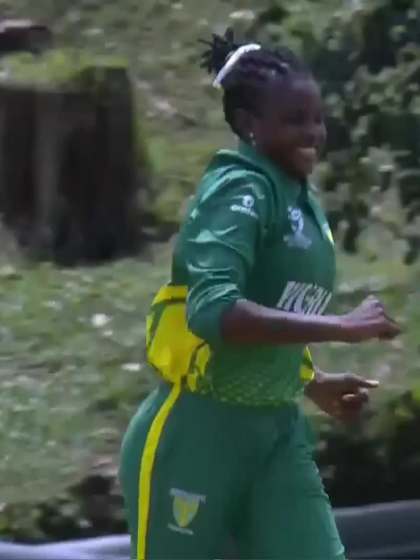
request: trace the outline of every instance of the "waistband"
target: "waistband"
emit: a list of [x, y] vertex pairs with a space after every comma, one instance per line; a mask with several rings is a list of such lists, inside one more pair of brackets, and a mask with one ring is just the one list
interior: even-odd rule
[[[265, 417], [269, 416], [273, 417], [287, 415], [293, 415], [300, 411], [300, 406], [295, 400], [287, 401], [274, 405], [254, 405], [243, 403], [239, 403], [224, 399], [212, 394], [203, 394], [191, 391], [186, 384], [183, 383], [181, 389], [181, 398], [187, 402], [204, 409], [212, 408], [228, 415], [258, 416]], [[159, 380], [158, 390], [165, 395], [169, 394], [174, 385], [164, 380]]]

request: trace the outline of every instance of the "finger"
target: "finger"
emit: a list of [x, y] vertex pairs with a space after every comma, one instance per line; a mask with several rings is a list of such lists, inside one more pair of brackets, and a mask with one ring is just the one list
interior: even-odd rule
[[377, 298], [374, 298], [372, 302], [376, 308], [380, 310], [383, 314], [386, 314], [385, 307], [383, 303]]
[[360, 378], [358, 380], [358, 387], [368, 389], [373, 389], [378, 388], [380, 384], [378, 380]]
[[341, 404], [347, 408], [356, 407], [365, 404], [369, 399], [369, 392], [366, 390], [361, 390], [356, 393], [352, 393], [346, 394], [341, 397]]
[[370, 379], [366, 379], [354, 374], [346, 374], [345, 379], [344, 386], [345, 390], [343, 392], [350, 393], [357, 392], [359, 388], [374, 389], [379, 386], [379, 381]]
[[356, 308], [357, 309], [370, 308], [375, 303], [376, 299], [374, 296], [370, 295], [366, 297], [365, 297]]

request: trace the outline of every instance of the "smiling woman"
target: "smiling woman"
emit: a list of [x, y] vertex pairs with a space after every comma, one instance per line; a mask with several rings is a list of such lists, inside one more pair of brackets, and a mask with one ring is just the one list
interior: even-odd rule
[[312, 435], [297, 401], [304, 393], [324, 411], [345, 420], [357, 417], [376, 383], [351, 375], [327, 375], [315, 370], [307, 344], [315, 342], [352, 341], [394, 337], [400, 331], [373, 297], [345, 316], [324, 315], [333, 293], [335, 274], [334, 245], [325, 215], [312, 191], [309, 177], [326, 136], [319, 88], [305, 65], [289, 49], [271, 50], [255, 44], [238, 45], [229, 31], [225, 37], [214, 36], [203, 56], [203, 66], [216, 75], [215, 86], [222, 87], [225, 119], [239, 139], [238, 150], [219, 150], [206, 169], [177, 240], [172, 262], [171, 281], [156, 294], [148, 317], [146, 343], [148, 360], [162, 379], [159, 388], [143, 402], [128, 429], [122, 446], [121, 477], [132, 540], [132, 558], [203, 559], [220, 558], [227, 538], [234, 537], [241, 558], [304, 558], [308, 560], [343, 560], [344, 552], [331, 509], [312, 455]]
[[234, 43], [232, 35], [228, 32], [226, 44], [229, 48], [238, 47], [233, 54], [228, 54], [228, 61], [224, 65], [221, 42], [215, 43], [220, 50], [215, 49], [206, 53], [203, 64], [209, 71], [222, 65], [214, 82], [216, 86], [223, 86], [225, 119], [235, 133], [270, 158], [284, 170], [299, 179], [305, 179], [313, 170], [326, 137], [323, 109], [319, 88], [306, 65], [287, 48], [272, 50], [266, 49], [254, 44], [240, 46]]

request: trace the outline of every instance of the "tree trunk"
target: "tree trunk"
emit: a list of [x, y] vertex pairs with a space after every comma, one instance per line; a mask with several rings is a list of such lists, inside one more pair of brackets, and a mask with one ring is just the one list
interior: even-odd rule
[[87, 69], [75, 79], [71, 91], [45, 90], [8, 84], [0, 87], [0, 208], [5, 224], [14, 231], [19, 242], [38, 258], [49, 258], [68, 264], [114, 258], [137, 250], [142, 235], [138, 191], [146, 188], [148, 173], [136, 168], [139, 148], [136, 143], [134, 102], [130, 83], [126, 70], [121, 68], [91, 68]]

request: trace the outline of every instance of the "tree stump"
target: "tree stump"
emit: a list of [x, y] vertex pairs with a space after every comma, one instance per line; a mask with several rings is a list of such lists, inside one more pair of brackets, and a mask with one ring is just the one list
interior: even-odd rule
[[148, 173], [138, 167], [139, 160], [146, 166], [147, 157], [139, 157], [140, 148], [137, 144], [134, 102], [131, 84], [126, 69], [119, 67], [93, 67], [86, 68], [65, 87], [34, 87], [10, 83], [0, 84], [0, 208], [5, 224], [15, 233], [20, 244], [39, 258], [48, 258], [69, 264], [78, 262], [103, 260], [129, 253], [137, 249], [141, 236], [141, 227], [138, 200], [139, 190], [146, 188]]

